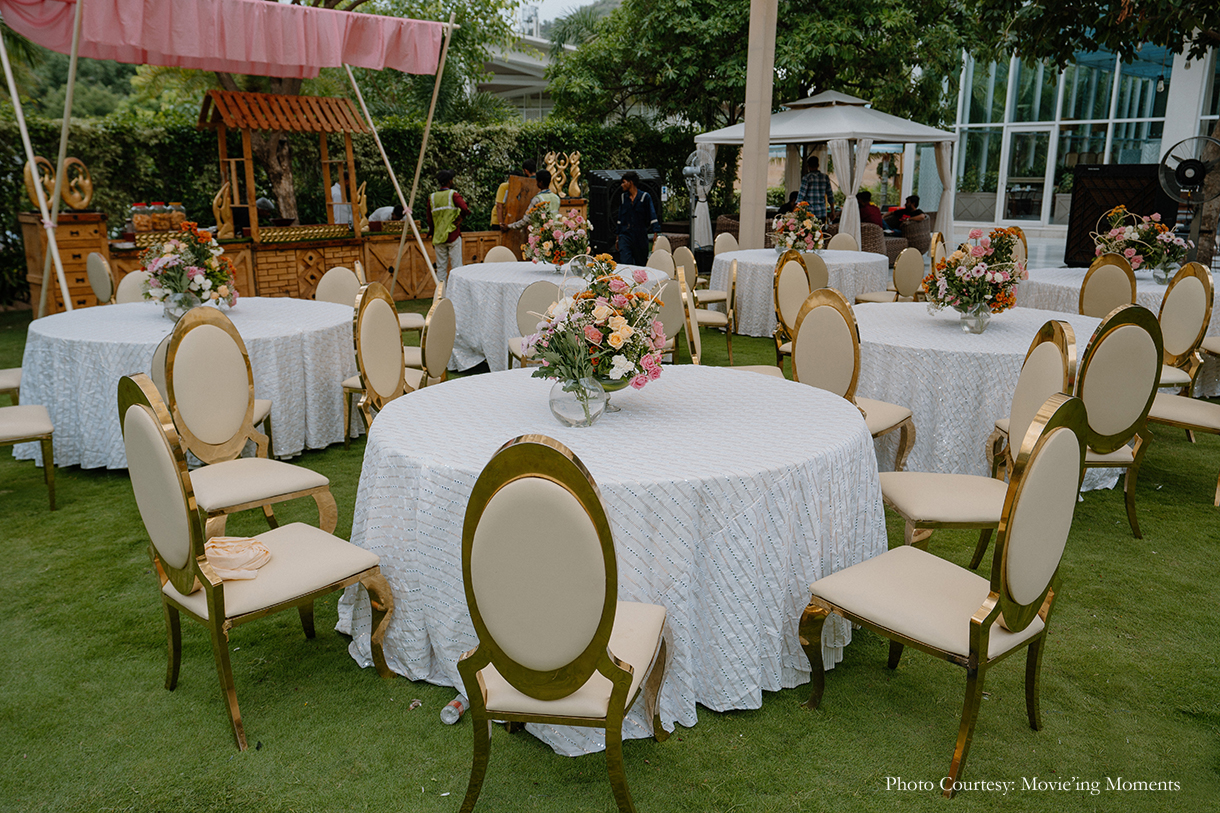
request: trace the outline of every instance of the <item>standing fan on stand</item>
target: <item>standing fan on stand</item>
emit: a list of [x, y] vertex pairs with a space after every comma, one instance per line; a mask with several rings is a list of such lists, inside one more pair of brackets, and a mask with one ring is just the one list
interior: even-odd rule
[[1186, 259], [1189, 263], [1197, 260], [1203, 205], [1220, 194], [1220, 140], [1205, 136], [1198, 136], [1181, 141], [1169, 150], [1161, 160], [1159, 167], [1159, 180], [1164, 191], [1177, 202], [1187, 204], [1191, 212], [1190, 245]]
[[692, 249], [696, 249], [713, 246], [712, 224], [707, 200], [707, 196], [714, 181], [714, 168], [715, 146], [701, 144], [688, 157], [683, 171], [683, 175], [689, 194], [691, 218], [690, 232]]

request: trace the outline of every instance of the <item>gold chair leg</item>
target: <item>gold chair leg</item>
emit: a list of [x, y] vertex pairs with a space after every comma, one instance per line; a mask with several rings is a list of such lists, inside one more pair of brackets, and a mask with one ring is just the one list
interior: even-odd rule
[[223, 513], [207, 517], [205, 525], [205, 541], [220, 536], [224, 535], [227, 522], [227, 515]]
[[904, 544], [918, 548], [926, 551], [928, 546], [928, 540], [933, 533], [933, 529], [923, 528], [917, 528], [912, 522], [908, 520], [905, 525], [904, 532]]
[[305, 604], [298, 605], [298, 611], [304, 633], [307, 639], [313, 639], [316, 635], [314, 623], [314, 604], [312, 599]]
[[1036, 731], [1043, 729], [1040, 713], [1040, 674], [1042, 659], [1042, 651], [1046, 640], [1045, 633], [1037, 638], [1029, 645], [1027, 655], [1025, 692], [1029, 722], [1032, 729]]
[[1005, 459], [1004, 447], [1007, 437], [1006, 433], [997, 428], [993, 430], [986, 443], [985, 452], [991, 459], [991, 478], [1005, 479], [999, 477], [1000, 468], [1004, 467]]
[[989, 528], [981, 529], [979, 540], [969, 566], [971, 570], [977, 570], [988, 547], [990, 539], [994, 529]]
[[729, 367], [733, 366], [732, 337], [732, 327], [731, 323], [725, 327]]
[[55, 511], [55, 490], [54, 475], [55, 471], [52, 439], [49, 437], [40, 440], [43, 461], [44, 479], [48, 490], [50, 510]]
[[[319, 519], [319, 528], [332, 534], [337, 526], [337, 504], [330, 490], [327, 488], [312, 494], [318, 509]], [[270, 506], [265, 506], [263, 511], [270, 512]]]
[[473, 726], [474, 753], [471, 774], [466, 795], [459, 813], [471, 813], [478, 799], [485, 776], [490, 752], [491, 721], [485, 717], [481, 710], [472, 706], [471, 710]]
[[372, 614], [371, 623], [372, 628], [371, 639], [371, 647], [374, 664], [380, 676], [386, 678], [394, 676], [385, 659], [383, 648], [385, 638], [394, 607], [392, 593], [387, 581], [381, 572], [364, 576], [361, 581], [369, 595]]
[[664, 729], [659, 714], [659, 703], [660, 691], [663, 685], [667, 664], [667, 651], [665, 639], [662, 637], [656, 661], [645, 685], [644, 692], [645, 712], [647, 717], [651, 717], [653, 722], [653, 737], [658, 742], [663, 742], [669, 738], [670, 733]]
[[350, 447], [352, 410], [351, 405], [353, 394], [344, 391], [343, 398], [343, 415], [344, 439], [344, 449], [349, 451]]
[[261, 507], [266, 521], [269, 527], [273, 530], [279, 527], [278, 521], [274, 514], [273, 508], [270, 504], [266, 504]]
[[895, 470], [897, 473], [903, 471], [908, 457], [914, 446], [916, 437], [916, 428], [912, 417], [903, 422], [900, 426], [900, 436], [896, 459]]
[[1213, 503], [1215, 507], [1220, 507], [1220, 476], [1218, 476], [1217, 482], [1217, 486], [1215, 494]]
[[226, 704], [237, 746], [242, 751], [247, 750], [247, 742], [237, 701], [226, 632], [218, 621], [210, 622], [213, 651], [222, 694]]
[[829, 609], [811, 601], [802, 614], [799, 627], [799, 640], [809, 662], [811, 673], [810, 678], [811, 690], [809, 698], [804, 705], [805, 709], [814, 710], [819, 707], [825, 687], [825, 672], [821, 644], [823, 626], [830, 613]]
[[904, 650], [904, 644], [897, 641], [890, 641], [889, 648], [887, 665], [889, 669], [893, 670], [897, 668]]
[[167, 631], [168, 655], [166, 683], [166, 690], [173, 691], [176, 687], [179, 675], [181, 656], [181, 637], [180, 614], [178, 610], [163, 601], [163, 608]]
[[267, 454], [269, 459], [275, 459], [274, 444], [272, 430], [272, 424], [270, 412], [262, 423], [263, 434], [265, 434], [268, 440]]
[[1128, 467], [1125, 477], [1124, 492], [1127, 516], [1135, 538], [1142, 539], [1142, 534], [1140, 530], [1136, 514], [1135, 495], [1136, 480], [1138, 475], [1138, 466]]
[[945, 798], [952, 798], [956, 794], [955, 786], [962, 775], [970, 747], [982, 697], [984, 672], [976, 666], [968, 666], [966, 691], [963, 707], [963, 713], [954, 754], [949, 772], [943, 781], [944, 794]]
[[606, 752], [607, 767], [612, 791], [620, 813], [637, 813], [628, 788], [622, 757], [622, 743], [621, 718], [615, 717], [617, 724], [612, 720], [605, 730]]

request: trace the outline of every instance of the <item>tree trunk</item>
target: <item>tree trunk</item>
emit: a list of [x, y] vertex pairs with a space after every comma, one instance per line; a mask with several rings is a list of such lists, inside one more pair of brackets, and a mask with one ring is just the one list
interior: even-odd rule
[[[1213, 194], [1212, 199], [1204, 204], [1200, 213], [1201, 226], [1197, 256], [1197, 261], [1210, 268], [1216, 245], [1216, 234], [1218, 222], [1220, 218], [1220, 170], [1214, 170], [1208, 174], [1205, 183], [1205, 194]], [[1211, 144], [1204, 150], [1203, 159], [1215, 163], [1220, 157], [1220, 149]], [[1210, 134], [1212, 138], [1220, 140], [1220, 119]]]
[[[292, 169], [290, 144], [286, 134], [281, 131], [251, 132], [251, 148], [253, 157], [266, 167], [270, 184], [276, 199], [280, 217], [297, 219], [298, 215]], [[269, 92], [282, 95], [299, 95], [302, 79], [284, 78], [268, 78]], [[232, 75], [227, 73], [216, 73], [222, 87], [226, 90], [238, 92], [242, 90]]]

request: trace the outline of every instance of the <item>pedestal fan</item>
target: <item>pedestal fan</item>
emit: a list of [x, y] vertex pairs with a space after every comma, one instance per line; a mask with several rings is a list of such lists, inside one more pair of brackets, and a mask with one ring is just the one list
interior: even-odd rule
[[1220, 195], [1220, 140], [1205, 136], [1199, 136], [1186, 139], [1173, 146], [1163, 157], [1159, 165], [1159, 180], [1164, 191], [1177, 202], [1187, 204], [1191, 211], [1190, 246], [1186, 259], [1193, 262], [1197, 258], [1203, 206], [1206, 202]]

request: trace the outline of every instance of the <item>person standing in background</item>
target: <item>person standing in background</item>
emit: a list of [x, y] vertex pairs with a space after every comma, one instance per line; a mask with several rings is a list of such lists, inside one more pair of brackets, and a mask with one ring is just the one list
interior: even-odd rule
[[[502, 223], [506, 223], [506, 201], [510, 182], [506, 181], [500, 184], [497, 190], [490, 222], [492, 229], [498, 228]], [[536, 168], [536, 162], [532, 160], [527, 160], [522, 164], [524, 177], [534, 177]]]
[[808, 158], [807, 166], [808, 172], [802, 177], [800, 189], [798, 195], [798, 202], [803, 201], [808, 203], [813, 214], [821, 221], [825, 221], [829, 211], [833, 211], [833, 199], [829, 177], [819, 170], [819, 159], [815, 156]]
[[338, 224], [353, 225], [352, 207], [350, 202], [346, 202], [345, 192], [348, 182], [348, 174], [345, 166], [339, 178], [331, 187], [331, 196], [333, 204], [334, 223]]
[[645, 265], [649, 255], [649, 236], [660, 232], [660, 226], [655, 207], [649, 194], [638, 188], [639, 176], [635, 171], [628, 171], [621, 176], [621, 186], [623, 194], [618, 219], [618, 238], [619, 262], [628, 264]]
[[501, 231], [524, 228], [528, 223], [528, 213], [537, 203], [544, 203], [549, 213], [553, 216], [559, 212], [560, 204], [560, 199], [558, 195], [550, 190], [551, 173], [544, 169], [537, 172], [535, 178], [539, 191], [531, 200], [526, 209], [526, 215], [516, 222], [500, 226]]
[[440, 189], [430, 195], [427, 211], [427, 226], [430, 233], [436, 256], [436, 271], [438, 282], [445, 284], [450, 269], [460, 267], [462, 263], [461, 225], [469, 210], [467, 203], [452, 187], [455, 174], [452, 170], [444, 169], [437, 172], [436, 180]]

